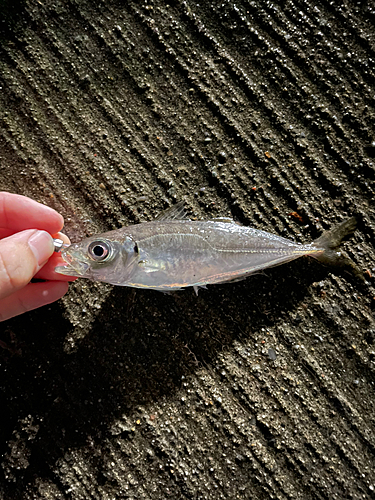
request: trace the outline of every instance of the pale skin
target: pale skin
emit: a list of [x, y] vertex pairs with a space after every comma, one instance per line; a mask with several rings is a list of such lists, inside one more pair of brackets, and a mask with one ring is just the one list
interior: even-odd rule
[[[53, 238], [60, 238], [66, 243], [70, 243], [68, 238], [60, 232], [64, 223], [63, 217], [55, 210], [23, 196], [6, 192], [0, 192], [0, 322], [55, 301], [62, 297], [68, 290], [68, 282], [75, 278], [54, 273], [55, 266], [63, 264], [61, 256], [54, 251]], [[32, 278], [46, 280], [42, 282], [30, 283]]]

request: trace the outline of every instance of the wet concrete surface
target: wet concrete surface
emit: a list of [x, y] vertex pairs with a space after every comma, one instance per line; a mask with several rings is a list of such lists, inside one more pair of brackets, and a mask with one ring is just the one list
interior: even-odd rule
[[74, 242], [85, 236], [147, 220], [182, 198], [198, 219], [230, 215], [240, 222], [306, 243], [346, 217], [357, 215], [359, 230], [343, 248], [364, 273], [365, 283], [305, 258], [238, 283], [209, 287], [196, 297], [192, 289], [168, 295], [77, 280], [60, 302], [6, 322], [0, 327], [1, 494], [4, 499], [371, 499], [375, 490], [375, 321], [374, 257], [375, 121], [375, 10], [371, 2], [231, 2], [145, 2], [31, 1], [0, 4], [0, 188], [32, 197], [60, 211], [66, 220], [65, 231]]

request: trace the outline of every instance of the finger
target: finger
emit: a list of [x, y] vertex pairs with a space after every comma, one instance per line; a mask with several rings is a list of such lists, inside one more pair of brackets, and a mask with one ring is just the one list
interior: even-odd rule
[[18, 231], [14, 231], [10, 229], [0, 228], [0, 239], [2, 239], [16, 233]]
[[61, 230], [64, 222], [62, 216], [57, 212], [51, 208], [41, 204], [24, 196], [6, 192], [0, 192], [0, 228], [10, 230], [16, 232], [28, 229], [37, 229], [44, 230], [52, 234]]
[[55, 267], [63, 265], [67, 263], [61, 257], [60, 253], [54, 253], [40, 271], [35, 274], [34, 278], [39, 279], [47, 280], [66, 281], [75, 281], [76, 277], [62, 275], [55, 272]]
[[[38, 279], [50, 280], [65, 281], [75, 281], [77, 278], [71, 276], [67, 276], [59, 274], [55, 272], [55, 268], [60, 265], [64, 265], [65, 263], [61, 256], [60, 252], [54, 252], [54, 253], [47, 262], [34, 277]], [[70, 244], [70, 240], [65, 234], [61, 233], [57, 233], [53, 235], [53, 238], [61, 239], [65, 244]]]
[[[0, 239], [2, 239], [10, 236], [17, 233], [19, 231], [9, 230], [11, 229], [0, 228]], [[64, 234], [60, 232], [57, 232], [52, 235], [53, 238], [61, 239], [65, 242], [64, 243], [70, 244], [70, 239]]]
[[54, 251], [53, 240], [51, 236], [46, 232], [33, 229], [20, 232], [7, 238], [0, 240], [0, 299], [4, 298], [9, 295], [26, 286], [32, 278], [47, 261]]
[[51, 235], [55, 239], [60, 239], [66, 244], [70, 245], [71, 243], [71, 242], [68, 236], [63, 233], [59, 232]]
[[2, 321], [53, 302], [61, 298], [68, 291], [68, 284], [63, 282], [59, 282], [30, 283], [22, 289], [13, 294], [12, 295], [0, 300], [0, 321]]

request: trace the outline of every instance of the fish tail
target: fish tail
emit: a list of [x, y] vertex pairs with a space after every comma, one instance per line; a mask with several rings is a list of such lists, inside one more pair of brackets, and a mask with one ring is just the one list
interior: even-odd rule
[[322, 252], [311, 255], [323, 264], [347, 269], [353, 274], [363, 280], [364, 280], [362, 272], [356, 265], [343, 251], [338, 249], [342, 241], [349, 236], [353, 234], [357, 226], [357, 221], [355, 217], [351, 217], [330, 230], [326, 231], [318, 238], [314, 241], [312, 245], [322, 250]]
[[341, 243], [345, 238], [354, 233], [356, 229], [357, 225], [357, 221], [355, 217], [351, 217], [341, 223], [330, 230], [326, 231], [317, 239], [312, 243], [316, 246], [322, 247], [326, 249], [334, 249], [338, 248]]

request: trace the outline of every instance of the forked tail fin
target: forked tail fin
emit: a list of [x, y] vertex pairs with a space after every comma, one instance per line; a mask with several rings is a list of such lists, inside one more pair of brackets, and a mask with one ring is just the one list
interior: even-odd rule
[[322, 253], [312, 256], [324, 264], [337, 267], [344, 268], [351, 271], [351, 273], [363, 280], [364, 280], [363, 274], [351, 259], [343, 252], [337, 250], [343, 240], [350, 235], [354, 233], [357, 225], [357, 221], [355, 217], [351, 217], [330, 230], [326, 231], [317, 239], [313, 243], [313, 245], [324, 250]]

